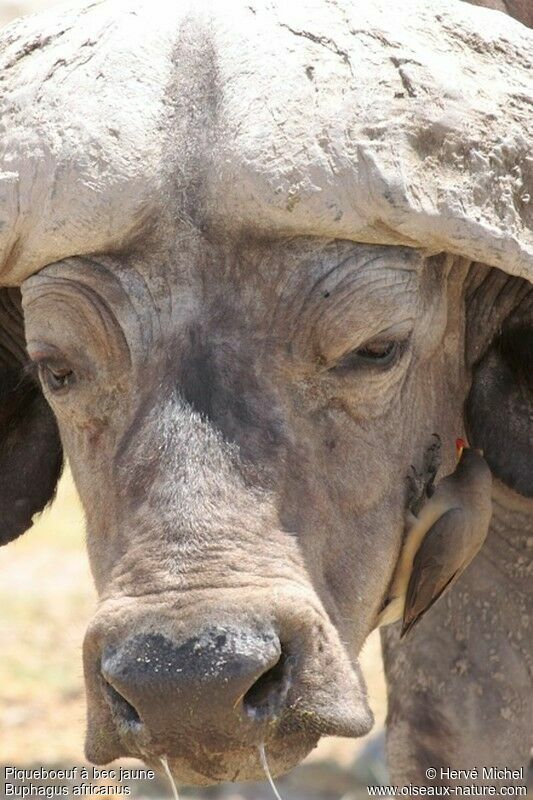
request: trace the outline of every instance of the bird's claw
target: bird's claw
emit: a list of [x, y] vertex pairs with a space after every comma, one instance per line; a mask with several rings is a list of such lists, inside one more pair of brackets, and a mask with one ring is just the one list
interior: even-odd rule
[[424, 501], [426, 492], [426, 482], [422, 474], [418, 473], [414, 465], [411, 465], [410, 470], [407, 475], [408, 495], [407, 509], [416, 517]]
[[426, 477], [425, 489], [427, 497], [431, 497], [434, 491], [434, 481], [442, 461], [441, 453], [442, 447], [441, 437], [436, 433], [432, 434], [433, 442], [425, 451], [423, 465], [423, 472]]
[[426, 499], [432, 496], [434, 489], [434, 481], [441, 463], [441, 439], [439, 435], [435, 433], [431, 435], [433, 440], [424, 453], [422, 469], [419, 473], [413, 464], [407, 476], [408, 492], [408, 499], [407, 506], [408, 510], [416, 517]]

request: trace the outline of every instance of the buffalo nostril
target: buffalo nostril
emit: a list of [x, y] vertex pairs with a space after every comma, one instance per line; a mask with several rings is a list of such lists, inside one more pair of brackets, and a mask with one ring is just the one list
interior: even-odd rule
[[263, 719], [276, 716], [284, 706], [291, 683], [292, 661], [282, 650], [279, 659], [276, 664], [263, 673], [246, 693], [243, 699], [243, 704], [246, 714], [253, 719]]
[[278, 715], [288, 690], [290, 675], [289, 663], [282, 651], [278, 636], [269, 631], [259, 633], [247, 630], [232, 630], [213, 627], [179, 644], [160, 634], [140, 634], [126, 639], [117, 647], [104, 649], [101, 661], [102, 689], [118, 732], [130, 743], [132, 737], [147, 737], [153, 742], [160, 741], [174, 745], [187, 720], [193, 719], [196, 726], [206, 729], [204, 737], [216, 750], [225, 737], [238, 738], [256, 724], [271, 720]]
[[127, 700], [109, 683], [104, 679], [105, 688], [108, 700], [114, 714], [121, 722], [125, 722], [131, 726], [138, 726], [142, 724], [140, 716], [134, 706]]

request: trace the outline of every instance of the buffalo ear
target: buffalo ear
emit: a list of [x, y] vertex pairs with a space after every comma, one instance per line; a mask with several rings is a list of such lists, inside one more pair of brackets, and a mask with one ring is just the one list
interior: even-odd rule
[[493, 341], [486, 352], [474, 368], [472, 387], [466, 402], [466, 428], [471, 444], [482, 449], [493, 474], [510, 488], [527, 497], [533, 496], [533, 327], [525, 324], [516, 324], [502, 330]]
[[41, 511], [53, 498], [63, 464], [63, 454], [55, 418], [42, 393], [39, 383], [28, 371], [27, 358], [25, 354], [19, 292], [12, 289], [1, 289], [0, 294], [0, 545], [6, 544], [31, 527], [33, 515]]

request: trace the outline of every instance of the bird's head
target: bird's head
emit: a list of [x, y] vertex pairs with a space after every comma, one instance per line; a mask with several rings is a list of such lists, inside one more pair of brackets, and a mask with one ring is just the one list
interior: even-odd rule
[[457, 462], [459, 462], [460, 461], [464, 450], [466, 446], [465, 440], [461, 438], [457, 438], [455, 443], [456, 447], [456, 452]]
[[[464, 439], [460, 438], [457, 438], [455, 443], [456, 447], [456, 451], [457, 463], [460, 462], [463, 455], [463, 451], [466, 449], [468, 450], [470, 449]], [[484, 456], [484, 452], [480, 449], [474, 448], [473, 452], [482, 457]]]

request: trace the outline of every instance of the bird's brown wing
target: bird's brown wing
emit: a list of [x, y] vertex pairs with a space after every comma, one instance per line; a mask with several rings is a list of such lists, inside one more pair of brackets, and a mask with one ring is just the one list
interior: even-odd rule
[[406, 594], [401, 635], [403, 637], [437, 600], [466, 566], [464, 549], [461, 545], [464, 541], [466, 522], [464, 510], [457, 508], [452, 508], [447, 511], [435, 522], [426, 535], [415, 556]]

